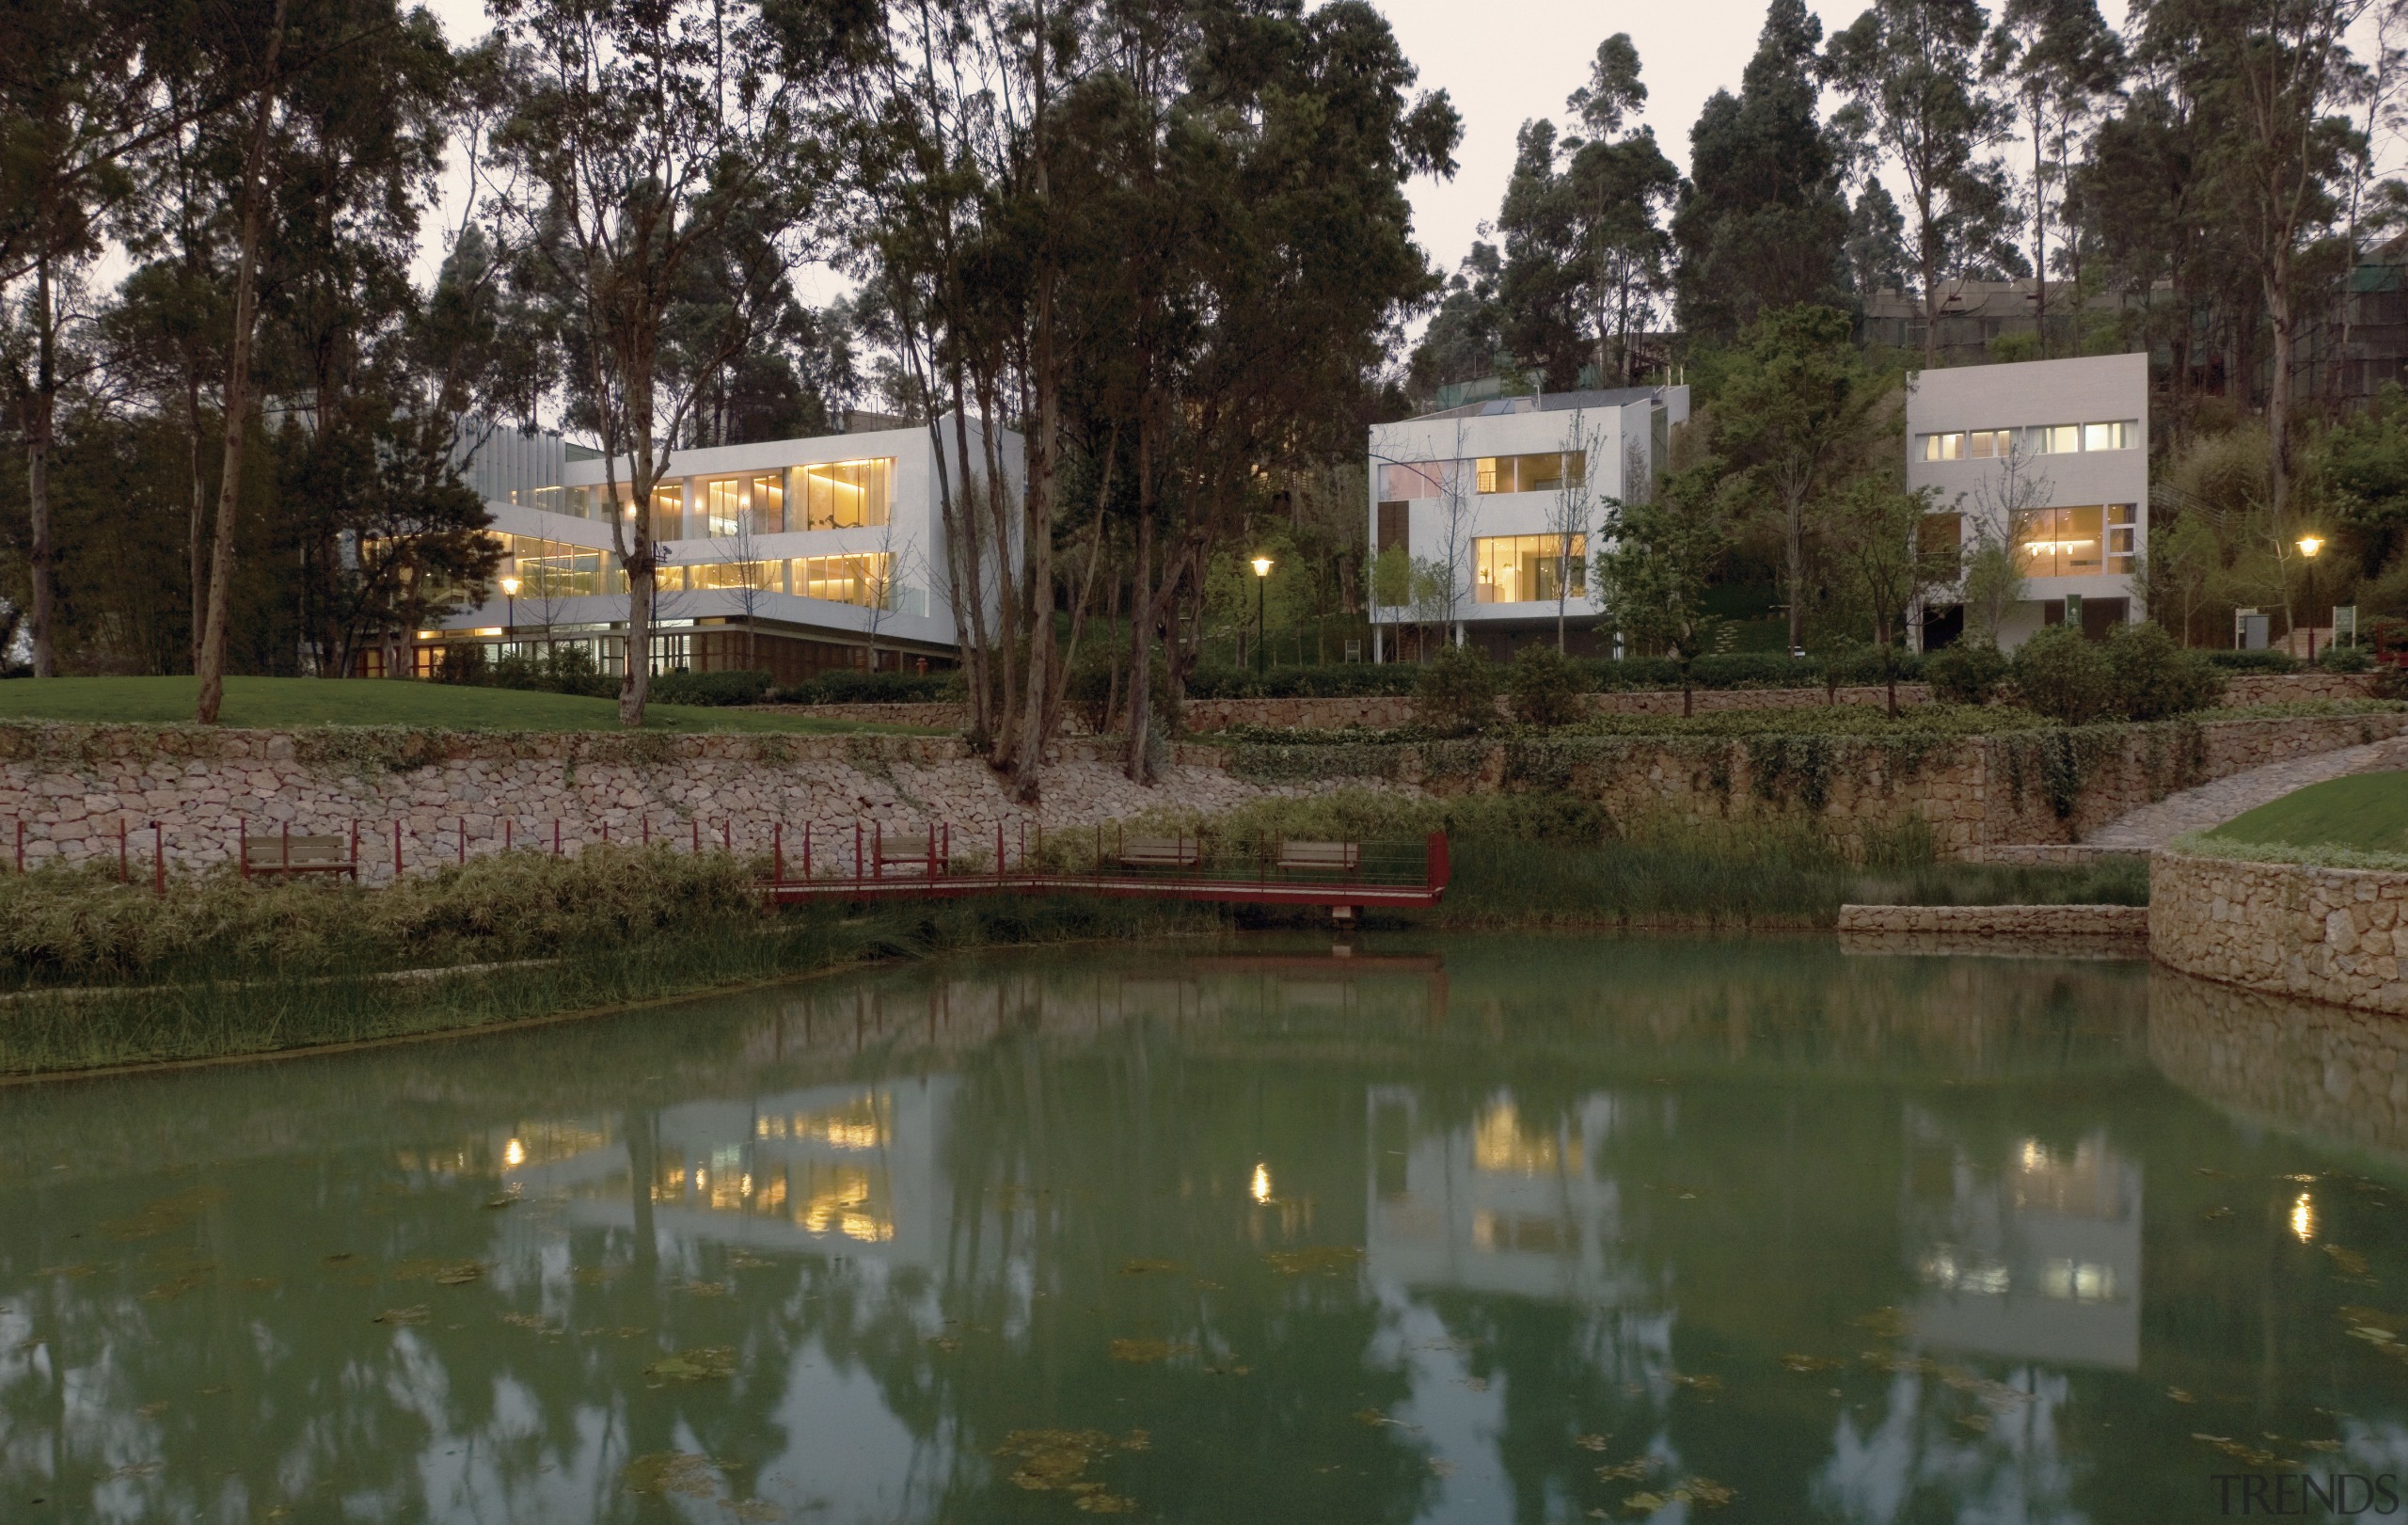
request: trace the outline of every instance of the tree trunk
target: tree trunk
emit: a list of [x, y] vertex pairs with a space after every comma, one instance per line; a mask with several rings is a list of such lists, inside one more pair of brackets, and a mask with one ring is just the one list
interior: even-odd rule
[[2048, 312], [2048, 292], [2046, 267], [2046, 210], [2043, 114], [2041, 92], [2036, 82], [2032, 97], [2032, 120], [2034, 135], [2034, 191], [2036, 299], [2036, 326], [2038, 358], [2048, 358], [2049, 342], [2046, 324]]
[[252, 135], [245, 161], [232, 338], [224, 388], [223, 454], [196, 708], [196, 723], [215, 724], [222, 704], [235, 521], [241, 486], [250, 360], [254, 338], [258, 254], [265, 190], [262, 183], [288, 0], [277, 0], [271, 23], [261, 76]]
[[2270, 443], [2270, 508], [2277, 530], [2283, 526], [2290, 492], [2291, 458], [2292, 368], [2297, 325], [2289, 280], [2288, 261], [2278, 261], [2265, 284], [2272, 345], [2267, 417]]
[[185, 373], [187, 414], [188, 519], [187, 551], [190, 597], [189, 642], [190, 661], [196, 675], [199, 670], [206, 599], [206, 564], [204, 555], [206, 514], [201, 465], [198, 366], [187, 354]]
[[49, 254], [46, 250], [36, 263], [35, 320], [37, 353], [36, 374], [27, 421], [27, 479], [30, 540], [29, 567], [31, 585], [30, 638], [34, 677], [47, 678], [55, 675], [52, 625], [54, 616], [53, 553], [49, 495], [49, 458], [54, 434], [56, 387], [55, 357], [55, 322]]
[[1789, 494], [1784, 516], [1785, 571], [1789, 594], [1787, 627], [1789, 650], [1794, 653], [1802, 647], [1802, 626], [1803, 609], [1802, 589], [1804, 571], [1803, 540], [1803, 493]]

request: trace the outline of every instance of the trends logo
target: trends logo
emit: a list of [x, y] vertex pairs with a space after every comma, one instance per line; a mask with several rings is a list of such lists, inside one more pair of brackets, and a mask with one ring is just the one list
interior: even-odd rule
[[2225, 1516], [2305, 1517], [2313, 1512], [2328, 1517], [2391, 1517], [2401, 1513], [2402, 1502], [2396, 1474], [2335, 1473], [2321, 1476], [2305, 1474], [2212, 1474], [2210, 1480], [2216, 1489], [2219, 1513]]

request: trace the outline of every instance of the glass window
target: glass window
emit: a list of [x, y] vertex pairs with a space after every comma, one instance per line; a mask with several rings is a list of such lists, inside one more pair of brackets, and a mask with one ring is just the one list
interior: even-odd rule
[[2021, 571], [2029, 578], [2095, 576], [2103, 570], [2102, 506], [2094, 506], [2030, 510], [2016, 516], [2014, 540]]
[[[1555, 533], [1475, 538], [1475, 603], [1554, 602], [1558, 596], [1558, 574], [1562, 568], [1562, 538]], [[1585, 597], [1585, 535], [1571, 536], [1569, 596]]]
[[782, 591], [784, 565], [775, 560], [696, 564], [688, 568], [688, 587], [697, 591], [731, 590], [743, 591]]
[[657, 540], [675, 540], [683, 537], [683, 483], [672, 478], [657, 485], [652, 497], [653, 537]]
[[1943, 461], [1963, 459], [1965, 455], [1966, 437], [1960, 432], [1925, 435], [1924, 459], [1927, 461]]
[[1955, 558], [1961, 549], [1962, 527], [1962, 514], [1950, 512], [1926, 514], [1918, 527], [1917, 547], [1920, 553], [1928, 557]]
[[785, 482], [784, 472], [755, 475], [748, 480], [747, 512], [751, 515], [752, 532], [764, 534], [781, 532], [785, 529], [784, 509]]
[[714, 537], [732, 536], [739, 532], [743, 483], [741, 479], [732, 477], [708, 480], [701, 484], [701, 532]]
[[1389, 464], [1383, 467], [1383, 499], [1386, 500], [1404, 500], [1437, 498], [1444, 495], [1447, 483], [1457, 476], [1460, 462], [1434, 460], [1410, 464]]
[[803, 529], [819, 530], [880, 526], [889, 521], [894, 459], [884, 458], [809, 465], [794, 468], [792, 492], [804, 515]]
[[2006, 458], [2012, 454], [2012, 430], [1973, 431], [1969, 437], [1969, 455], [1975, 459]]
[[2105, 510], [2106, 570], [2111, 573], [2129, 573], [2132, 571], [2137, 548], [2137, 512], [2134, 504], [2111, 504]]
[[2041, 428], [2036, 431], [2038, 448], [2041, 453], [2077, 453], [2081, 448], [2081, 425], [2067, 424]]
[[790, 564], [791, 591], [798, 596], [864, 607], [892, 607], [893, 591], [890, 580], [890, 557], [881, 552], [841, 556], [794, 559]]
[[2083, 450], [2088, 451], [2121, 450], [2134, 448], [2137, 442], [2138, 430], [2136, 421], [2126, 421], [2083, 424]]
[[1476, 463], [1477, 491], [1481, 494], [1556, 491], [1581, 480], [1585, 473], [1585, 453], [1549, 453], [1479, 458]]
[[1409, 532], [1410, 502], [1405, 501], [1383, 501], [1378, 505], [1375, 553], [1384, 553], [1391, 549], [1408, 546]]

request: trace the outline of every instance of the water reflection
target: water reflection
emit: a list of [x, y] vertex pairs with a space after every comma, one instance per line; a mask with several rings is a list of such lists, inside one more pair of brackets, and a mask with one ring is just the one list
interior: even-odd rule
[[2373, 1088], [2256, 1075], [2251, 1048], [2331, 1057], [2341, 1041], [2247, 1009], [2181, 1007], [2134, 964], [1846, 959], [1816, 944], [1476, 940], [1366, 949], [1346, 961], [1276, 945], [964, 960], [480, 1042], [278, 1067], [18, 1092], [0, 1113], [0, 1517], [1037, 1519], [1123, 1511], [1201, 1520], [1695, 1518], [2150, 1519], [2207, 1502], [2205, 1476], [2241, 1464], [2199, 1435], [2301, 1463], [2408, 1454], [2388, 1325], [2408, 1199], [2258, 1121], [2286, 1105], [2324, 1136], [2358, 1141]]

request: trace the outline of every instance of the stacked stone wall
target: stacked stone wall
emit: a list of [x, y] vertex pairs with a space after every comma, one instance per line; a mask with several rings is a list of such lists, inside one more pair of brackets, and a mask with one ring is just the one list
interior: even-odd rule
[[2408, 960], [2408, 872], [2346, 869], [2231, 860], [2162, 850], [2151, 858], [2151, 952], [2160, 962], [2188, 974], [2273, 995], [2302, 998], [2398, 1015], [2408, 1015], [2408, 983], [2401, 972]]
[[953, 737], [543, 733], [497, 735], [344, 728], [294, 731], [16, 723], [0, 725], [0, 862], [117, 864], [121, 837], [135, 872], [147, 871], [155, 841], [172, 866], [200, 868], [231, 860], [243, 836], [359, 834], [363, 878], [390, 879], [398, 824], [404, 872], [435, 868], [511, 845], [549, 850], [556, 826], [563, 851], [595, 841], [661, 840], [768, 853], [779, 830], [795, 855], [809, 824], [822, 852], [849, 853], [856, 822], [914, 839], [931, 823], [950, 824], [956, 855], [990, 854], [999, 824], [1016, 849], [1022, 831], [1054, 830], [1124, 818], [1168, 802], [1220, 812], [1266, 796], [1311, 793], [1333, 785], [1257, 785], [1231, 778], [1211, 749], [1177, 748], [1163, 784], [1145, 789], [1121, 777], [1107, 748], [1066, 740], [1046, 772], [1042, 805], [1033, 812], [1008, 800], [995, 772]]
[[[1389, 729], [1410, 724], [1414, 717], [1410, 696], [1189, 699], [1182, 715], [1189, 732], [1206, 735], [1239, 725], [1274, 729]], [[1694, 690], [1689, 697], [1697, 714], [1828, 706], [1885, 707], [1889, 691], [1880, 685], [1849, 685], [1830, 691], [1823, 688]], [[2297, 675], [2242, 675], [2228, 680], [2225, 702], [2234, 707], [2368, 697], [2373, 692], [2369, 676], [2316, 672]], [[841, 721], [959, 730], [967, 719], [964, 707], [956, 702], [762, 707], [784, 712]], [[1587, 713], [1596, 716], [1667, 716], [1684, 714], [1683, 694], [1675, 689], [1598, 692], [1581, 696]], [[1900, 683], [1896, 697], [1901, 707], [1929, 703], [1927, 684]], [[1065, 723], [1084, 723], [1070, 713]]]

